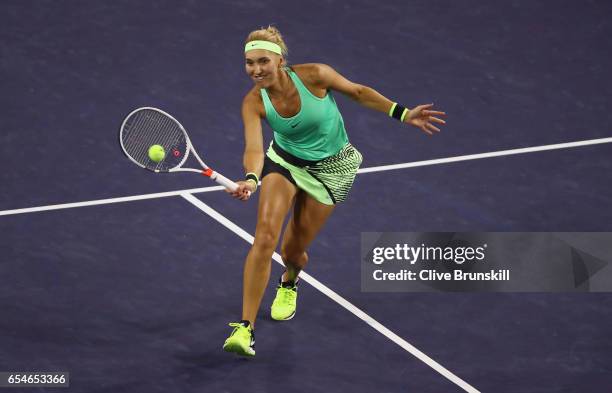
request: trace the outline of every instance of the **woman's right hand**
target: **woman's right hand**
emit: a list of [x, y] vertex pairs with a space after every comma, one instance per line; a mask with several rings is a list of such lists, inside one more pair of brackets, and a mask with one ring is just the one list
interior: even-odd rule
[[256, 190], [257, 186], [256, 188], [254, 181], [247, 180], [249, 181], [237, 181], [238, 187], [234, 192], [226, 188], [225, 191], [235, 198], [243, 201], [247, 201]]

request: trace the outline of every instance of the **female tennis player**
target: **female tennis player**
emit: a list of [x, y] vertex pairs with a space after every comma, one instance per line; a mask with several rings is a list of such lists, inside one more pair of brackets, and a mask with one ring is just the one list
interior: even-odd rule
[[[246, 356], [254, 356], [254, 331], [256, 315], [270, 276], [272, 255], [277, 246], [283, 222], [292, 207], [293, 213], [282, 236], [281, 255], [286, 268], [279, 280], [276, 296], [271, 307], [271, 317], [276, 320], [289, 320], [295, 315], [296, 307], [298, 275], [308, 262], [307, 249], [334, 209], [335, 205], [345, 200], [362, 160], [361, 154], [349, 143], [341, 114], [336, 105], [332, 92], [336, 91], [346, 95], [365, 107], [388, 114], [392, 118], [419, 128], [429, 135], [440, 131], [433, 123], [444, 124], [444, 112], [431, 110], [433, 104], [420, 105], [410, 110], [384, 97], [372, 88], [351, 82], [326, 64], [301, 64], [288, 67], [286, 62], [287, 48], [280, 33], [274, 26], [250, 32], [245, 47], [246, 74], [254, 81], [254, 86], [245, 96], [242, 107], [245, 137], [245, 150], [243, 160], [246, 176], [235, 192], [230, 192], [233, 197], [245, 201], [255, 192], [261, 179], [258, 214], [254, 243], [246, 258], [243, 279], [243, 308], [241, 321], [229, 325], [234, 328], [224, 345], [224, 350]], [[274, 132], [273, 141], [264, 155], [261, 119], [266, 120]]]

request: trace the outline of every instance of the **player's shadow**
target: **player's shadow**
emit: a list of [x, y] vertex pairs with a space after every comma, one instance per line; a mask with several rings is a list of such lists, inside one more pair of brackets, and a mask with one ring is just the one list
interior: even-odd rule
[[173, 357], [179, 361], [178, 370], [187, 372], [196, 371], [204, 369], [209, 371], [218, 369], [221, 370], [227, 366], [235, 367], [236, 365], [253, 360], [252, 358], [244, 357], [225, 352], [220, 348], [210, 351], [202, 351], [184, 352], [175, 354]]

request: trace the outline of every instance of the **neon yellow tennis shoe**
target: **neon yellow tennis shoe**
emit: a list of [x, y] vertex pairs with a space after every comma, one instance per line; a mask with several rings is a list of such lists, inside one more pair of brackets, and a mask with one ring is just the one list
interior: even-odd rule
[[284, 321], [292, 319], [295, 315], [296, 311], [297, 295], [297, 286], [292, 283], [280, 283], [277, 289], [276, 296], [271, 307], [271, 316], [273, 320]]
[[254, 332], [248, 321], [242, 321], [237, 323], [230, 323], [229, 326], [234, 328], [230, 336], [226, 340], [224, 344], [223, 349], [228, 352], [232, 352], [242, 356], [248, 356], [250, 357], [255, 356], [255, 348], [254, 350], [255, 343]]

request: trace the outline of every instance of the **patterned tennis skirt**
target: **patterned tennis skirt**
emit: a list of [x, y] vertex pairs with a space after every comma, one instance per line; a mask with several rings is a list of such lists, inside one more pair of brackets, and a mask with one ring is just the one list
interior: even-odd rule
[[[308, 161], [300, 159], [283, 150], [276, 144], [272, 142], [266, 154], [266, 161], [262, 177], [271, 172], [279, 172], [289, 178], [296, 186], [309, 194], [319, 202], [330, 205], [345, 201], [352, 186], [358, 169], [363, 159], [361, 153], [352, 145], [348, 142], [337, 154], [318, 161]], [[277, 165], [285, 170], [273, 170]]]

